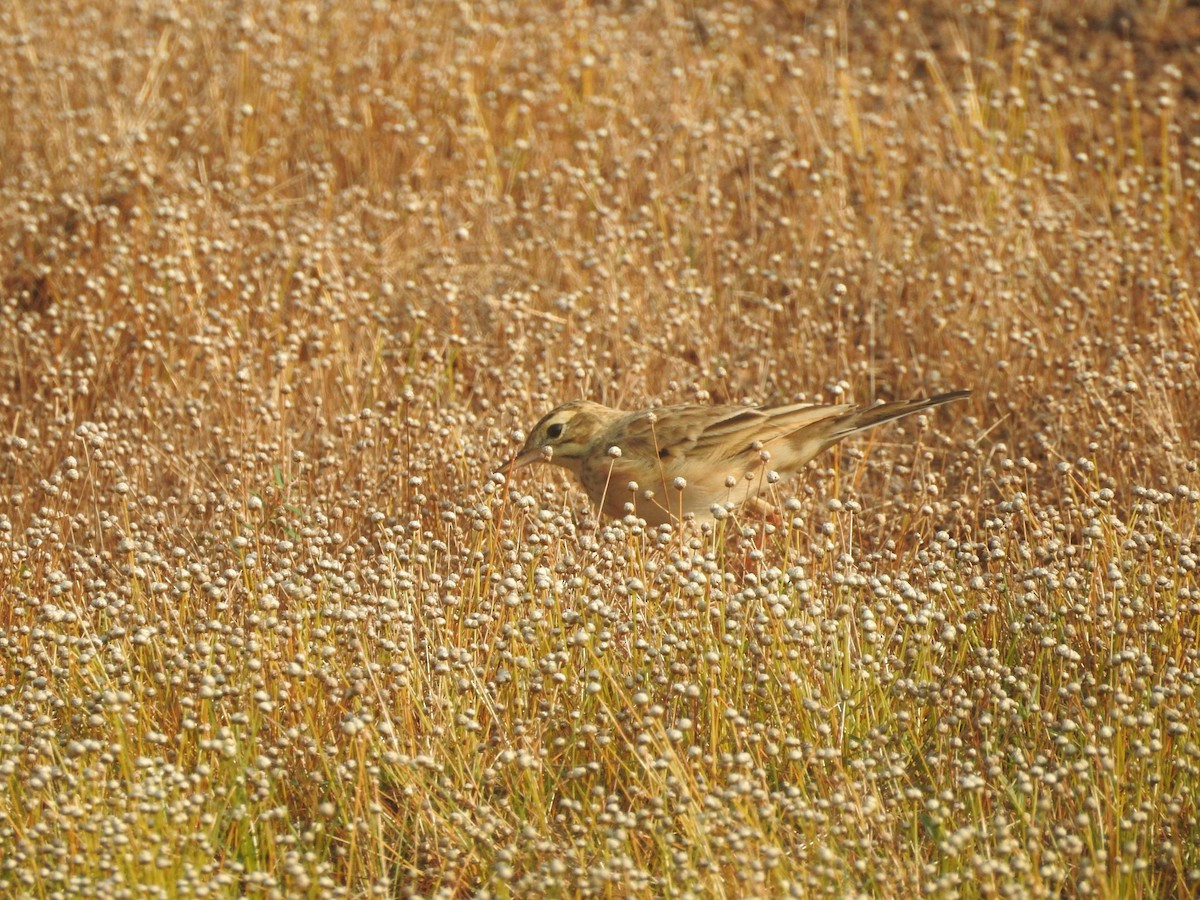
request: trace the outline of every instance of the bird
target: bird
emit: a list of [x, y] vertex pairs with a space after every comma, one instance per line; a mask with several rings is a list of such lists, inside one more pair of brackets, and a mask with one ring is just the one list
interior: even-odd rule
[[571, 471], [597, 508], [612, 519], [632, 514], [654, 527], [684, 519], [708, 520], [748, 503], [763, 504], [757, 497], [770, 483], [797, 473], [814, 457], [845, 438], [878, 425], [968, 397], [970, 390], [958, 390], [925, 398], [872, 405], [838, 404], [831, 405], [797, 404], [761, 406], [682, 404], [626, 412], [584, 399], [568, 401], [545, 414], [530, 431], [520, 451], [500, 469], [508, 473], [542, 461]]

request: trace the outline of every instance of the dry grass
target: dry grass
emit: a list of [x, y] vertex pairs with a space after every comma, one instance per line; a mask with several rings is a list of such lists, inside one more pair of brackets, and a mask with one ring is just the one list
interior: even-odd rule
[[[1200, 884], [1200, 584], [1197, 371], [1200, 264], [1200, 7], [1182, 2], [917, 3], [525, 4], [216, 2], [17, 2], [0, 5], [0, 733], [0, 894], [16, 896], [852, 895], [1186, 897]], [[736, 522], [669, 533], [594, 519], [581, 495], [551, 472], [502, 485], [489, 466], [513, 451], [513, 433], [559, 401], [580, 395], [611, 403], [901, 398], [968, 386], [972, 401], [883, 429], [825, 456], [795, 485], [779, 528]]]

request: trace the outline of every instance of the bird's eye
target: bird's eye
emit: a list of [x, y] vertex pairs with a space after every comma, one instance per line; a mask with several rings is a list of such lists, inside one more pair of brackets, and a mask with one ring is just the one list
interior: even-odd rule
[[564, 427], [562, 423], [557, 423], [550, 425], [547, 429], [547, 436], [551, 439], [557, 439], [562, 435]]

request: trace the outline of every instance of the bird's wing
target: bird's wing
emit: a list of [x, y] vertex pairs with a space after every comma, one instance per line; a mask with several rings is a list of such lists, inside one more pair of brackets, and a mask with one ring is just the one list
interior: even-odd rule
[[812, 424], [843, 415], [854, 407], [850, 405], [819, 406], [798, 404], [767, 408], [755, 408], [740, 406], [701, 406], [688, 404], [631, 414], [613, 431], [622, 435], [622, 450], [647, 458], [659, 457], [666, 464], [694, 460], [717, 462], [748, 456], [776, 440]]

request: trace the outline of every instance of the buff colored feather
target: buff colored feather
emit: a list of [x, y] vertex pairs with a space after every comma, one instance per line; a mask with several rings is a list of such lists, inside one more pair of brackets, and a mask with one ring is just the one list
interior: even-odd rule
[[571, 470], [595, 504], [611, 517], [623, 516], [632, 502], [634, 513], [653, 526], [691, 514], [698, 519], [711, 517], [714, 503], [731, 508], [755, 499], [767, 485], [766, 472], [773, 471], [784, 477], [795, 474], [819, 453], [852, 434], [968, 396], [970, 391], [954, 391], [929, 398], [871, 406], [798, 404], [770, 407], [681, 405], [627, 412], [583, 400], [567, 402], [548, 413], [533, 428], [521, 451], [505, 468], [520, 468], [535, 462], [548, 462]]

